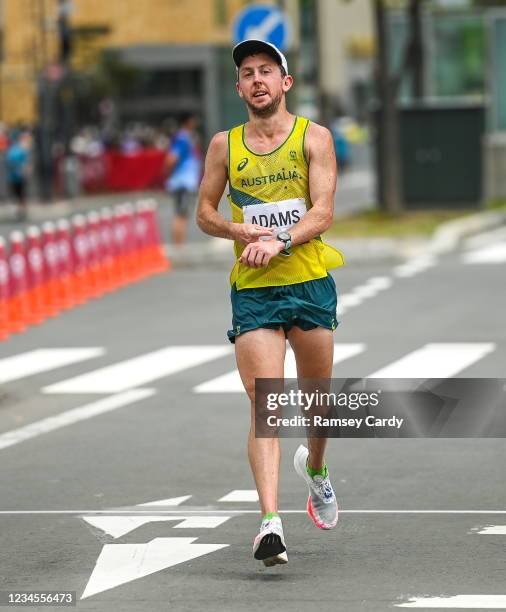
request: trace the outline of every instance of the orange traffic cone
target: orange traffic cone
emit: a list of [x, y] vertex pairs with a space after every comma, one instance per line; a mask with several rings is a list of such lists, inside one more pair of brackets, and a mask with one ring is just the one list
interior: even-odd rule
[[41, 246], [39, 229], [35, 226], [30, 226], [27, 231], [27, 240], [26, 257], [28, 269], [29, 287], [28, 297], [33, 324], [41, 323], [47, 316], [44, 306], [44, 301], [43, 288], [45, 279], [44, 276], [44, 260]]
[[123, 217], [123, 206], [119, 205], [114, 208], [114, 214], [112, 222], [114, 241], [114, 274], [117, 287], [121, 287], [128, 283], [128, 274], [126, 256], [126, 229]]
[[5, 340], [9, 337], [9, 314], [7, 305], [10, 293], [10, 279], [9, 266], [7, 261], [5, 240], [0, 235], [0, 341]]
[[112, 291], [116, 286], [114, 275], [114, 250], [111, 215], [111, 211], [108, 207], [101, 208], [99, 226], [100, 241], [103, 259], [103, 272], [104, 276], [103, 281], [107, 292], [108, 291]]
[[8, 302], [8, 312], [10, 323], [10, 331], [16, 333], [20, 333], [26, 330], [27, 326], [31, 321], [27, 291], [28, 287], [27, 269], [24, 245], [24, 235], [19, 231], [13, 231], [10, 236], [11, 247], [8, 259], [11, 281], [11, 290]]
[[74, 258], [73, 288], [74, 294], [78, 300], [78, 303], [83, 303], [91, 297], [92, 289], [88, 272], [88, 241], [85, 229], [86, 221], [84, 215], [75, 215], [72, 219], [72, 250]]
[[133, 205], [128, 203], [123, 206], [123, 223], [125, 227], [125, 263], [129, 282], [136, 282], [141, 276], [141, 268], [139, 264], [135, 234], [135, 209]]
[[163, 246], [159, 229], [157, 215], [156, 216], [157, 204], [155, 200], [143, 200], [141, 208], [141, 213], [146, 221], [148, 230], [147, 249], [147, 255], [148, 267], [151, 274], [162, 272], [170, 269], [170, 263], [164, 252]]
[[55, 225], [51, 222], [45, 222], [42, 226], [42, 242], [44, 259], [45, 277], [43, 288], [43, 297], [45, 310], [48, 316], [55, 316], [60, 312], [63, 307], [60, 296], [61, 292], [59, 284], [58, 252], [55, 235]]
[[144, 207], [142, 201], [136, 204], [134, 221], [135, 229], [136, 251], [140, 269], [140, 275], [143, 277], [150, 274], [149, 251], [148, 223], [143, 213]]
[[72, 280], [74, 265], [71, 241], [70, 232], [70, 223], [65, 219], [61, 219], [57, 221], [55, 238], [58, 255], [59, 299], [63, 309], [69, 309], [76, 305], [77, 301], [74, 291]]
[[90, 257], [89, 258], [90, 271], [95, 293], [95, 297], [99, 297], [105, 293], [107, 289], [104, 272], [104, 259], [100, 231], [100, 217], [96, 211], [90, 211], [87, 215], [87, 231]]

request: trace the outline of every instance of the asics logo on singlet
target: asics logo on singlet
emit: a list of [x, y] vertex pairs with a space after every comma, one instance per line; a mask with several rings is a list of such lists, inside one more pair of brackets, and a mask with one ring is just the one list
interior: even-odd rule
[[237, 170], [240, 171], [242, 171], [248, 163], [249, 159], [245, 157], [245, 158], [242, 159], [237, 166]]

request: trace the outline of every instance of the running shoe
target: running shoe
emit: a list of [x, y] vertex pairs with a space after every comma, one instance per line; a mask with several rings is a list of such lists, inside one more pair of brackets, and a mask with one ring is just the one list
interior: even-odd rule
[[263, 562], [265, 566], [269, 567], [279, 564], [286, 564], [288, 561], [285, 544], [282, 525], [280, 517], [274, 517], [262, 521], [259, 533], [256, 537], [253, 544], [253, 550], [254, 558]]
[[307, 505], [307, 512], [317, 527], [321, 529], [332, 529], [337, 524], [338, 518], [338, 507], [337, 502], [328, 474], [324, 477], [317, 475], [312, 478], [307, 471], [307, 463], [309, 452], [305, 446], [300, 445], [294, 456], [294, 466], [296, 471], [306, 482], [309, 488], [309, 495]]

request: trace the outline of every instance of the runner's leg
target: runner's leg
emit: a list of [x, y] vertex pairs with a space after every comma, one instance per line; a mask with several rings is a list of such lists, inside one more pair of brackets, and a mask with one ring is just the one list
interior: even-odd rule
[[[305, 331], [294, 325], [288, 333], [288, 340], [294, 352], [296, 361], [298, 378], [310, 378], [327, 379], [331, 378], [333, 362], [333, 334], [331, 330], [320, 327]], [[309, 451], [308, 466], [315, 470], [320, 470], [323, 466], [325, 449], [328, 438], [318, 437], [308, 437], [308, 447]]]
[[235, 342], [236, 359], [241, 378], [251, 403], [251, 423], [248, 441], [248, 456], [258, 492], [262, 515], [279, 510], [277, 506], [278, 483], [280, 456], [280, 446], [278, 437], [268, 438], [255, 438], [255, 378], [267, 377], [272, 378], [284, 378], [284, 363], [286, 348], [286, 340], [283, 330], [266, 329], [261, 328], [246, 332], [236, 337]]

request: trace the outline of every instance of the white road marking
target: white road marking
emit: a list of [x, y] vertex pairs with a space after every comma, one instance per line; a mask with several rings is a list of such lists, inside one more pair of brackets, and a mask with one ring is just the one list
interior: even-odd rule
[[164, 377], [227, 355], [232, 351], [232, 347], [221, 345], [213, 346], [172, 346], [117, 363], [43, 388], [43, 393], [117, 393], [132, 389]]
[[183, 503], [192, 497], [191, 495], [185, 495], [187, 496], [182, 496], [161, 500], [154, 501], [140, 504], [137, 505], [141, 507], [148, 506], [177, 506]]
[[[192, 389], [196, 393], [245, 393], [244, 388], [240, 376], [239, 371], [237, 369], [200, 384]], [[285, 362], [285, 378], [296, 378], [296, 367], [295, 358], [292, 350], [288, 349], [286, 353]]]
[[473, 530], [474, 533], [484, 534], [491, 535], [506, 535], [506, 525], [490, 525]]
[[411, 277], [430, 268], [435, 266], [438, 260], [432, 255], [422, 255], [414, 258], [399, 266], [396, 266], [393, 271], [396, 276], [402, 278]]
[[360, 305], [363, 301], [363, 297], [362, 297], [351, 292], [346, 294], [341, 295], [338, 300], [338, 310], [343, 311], [343, 309], [348, 309]]
[[357, 286], [352, 290], [351, 295], [364, 299], [368, 298], [373, 297], [379, 293], [379, 292], [388, 288], [392, 285], [391, 279], [387, 277], [373, 277], [361, 285]]
[[83, 520], [107, 534], [115, 538], [119, 538], [144, 525], [154, 522], [162, 522], [175, 521], [179, 523], [174, 527], [181, 528], [215, 528], [229, 520], [232, 516], [219, 516], [215, 515], [193, 516], [156, 514], [158, 515], [140, 515], [126, 516], [122, 515], [112, 516], [82, 516]]
[[371, 277], [364, 283], [355, 287], [349, 292], [338, 297], [338, 313], [340, 316], [345, 313], [348, 309], [358, 306], [366, 299], [376, 296], [379, 292], [387, 289], [391, 287], [393, 283], [390, 277], [383, 276], [381, 277]]
[[[348, 510], [340, 509], [339, 513], [346, 514], [415, 515], [506, 515], [506, 510], [442, 510], [428, 509], [424, 510], [386, 509], [352, 509]], [[152, 510], [140, 511], [130, 509], [126, 510], [99, 510], [95, 509], [79, 510], [49, 510], [0, 510], [0, 515], [5, 516], [28, 515], [41, 516], [45, 515], [52, 516], [66, 515], [71, 516], [92, 515], [135, 515], [152, 514]], [[257, 514], [259, 510], [245, 509], [209, 510], [187, 509], [185, 510], [157, 510], [157, 515], [191, 515], [244, 514]], [[306, 509], [285, 509], [278, 512], [285, 514], [307, 514]]]
[[496, 244], [464, 254], [462, 260], [464, 264], [498, 264], [506, 262], [506, 242]]
[[81, 598], [83, 599], [118, 586], [201, 556], [219, 550], [228, 546], [227, 544], [195, 544], [196, 537], [188, 538], [156, 538], [147, 543], [137, 544], [108, 544], [103, 547], [94, 569]]
[[[244, 393], [244, 388], [238, 370], [233, 371], [207, 381], [196, 386], [193, 390], [196, 393]], [[343, 343], [334, 345], [334, 356], [333, 363], [336, 364], [357, 355], [365, 350], [365, 345], [361, 343]], [[285, 363], [285, 378], [297, 378], [295, 360], [293, 352], [290, 348], [287, 352]]]
[[257, 490], [234, 490], [217, 500], [220, 502], [257, 502], [259, 498]]
[[468, 594], [464, 595], [459, 595], [444, 597], [413, 597], [409, 603], [395, 604], [396, 607], [413, 608], [422, 608], [439, 609], [443, 608], [464, 609], [477, 609], [481, 610], [492, 609], [506, 609], [506, 595], [481, 595]]
[[[173, 521], [178, 520], [177, 516], [156, 515], [126, 516], [122, 515], [120, 516], [83, 516], [82, 519], [91, 525], [99, 529], [105, 533], [115, 538], [121, 537], [145, 524], [153, 522]], [[184, 520], [184, 517], [178, 517], [182, 520]]]
[[192, 516], [188, 517], [180, 523], [173, 528], [215, 528], [221, 525], [231, 518], [230, 516], [216, 516], [210, 515], [208, 516]]
[[64, 412], [60, 414], [37, 421], [28, 425], [5, 433], [0, 435], [0, 450], [38, 436], [93, 417], [143, 400], [154, 395], [155, 391], [151, 389], [137, 389], [113, 396], [105, 398], [89, 404], [73, 409]]
[[494, 343], [430, 343], [419, 349], [409, 353], [400, 359], [369, 375], [368, 378], [446, 378], [454, 376], [496, 349]]
[[379, 290], [386, 290], [392, 286], [393, 282], [389, 277], [381, 276], [383, 277], [372, 277], [367, 281], [367, 285], [373, 286]]
[[88, 348], [61, 348], [39, 349], [16, 355], [11, 357], [0, 359], [0, 384], [10, 382], [71, 364], [101, 356], [106, 352], [102, 347], [90, 347]]

